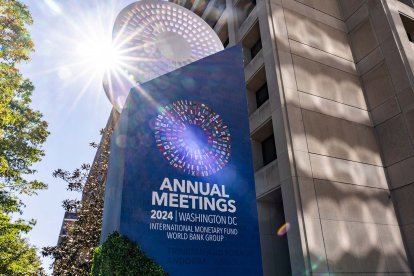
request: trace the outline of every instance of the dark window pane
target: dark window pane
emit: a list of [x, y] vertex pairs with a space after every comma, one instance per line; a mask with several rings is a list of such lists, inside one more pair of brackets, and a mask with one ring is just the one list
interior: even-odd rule
[[247, 6], [246, 13], [247, 16], [246, 17], [249, 15], [256, 5], [256, 0], [252, 0], [254, 1], [249, 1], [249, 3], [245, 6]]
[[408, 17], [401, 14], [400, 13], [400, 17], [406, 32], [408, 39], [410, 42], [414, 42], [414, 21], [413, 19]]
[[262, 143], [262, 147], [263, 163], [265, 165], [269, 164], [271, 162], [277, 158], [277, 156], [275, 144], [274, 135], [272, 134], [271, 136], [265, 139]]
[[226, 48], [228, 46], [229, 42], [229, 38], [227, 38], [223, 43], [224, 48]]
[[256, 93], [256, 98], [257, 108], [258, 108], [265, 102], [269, 99], [269, 97], [267, 83], [265, 83]]
[[220, 14], [225, 10], [226, 6], [226, 1], [224, 0], [220, 0], [222, 1], [217, 1], [214, 3], [214, 7], [220, 12]]
[[250, 51], [251, 51], [251, 59], [253, 59], [258, 53], [262, 48], [262, 45], [260, 37], [257, 42], [253, 45]]
[[412, 0], [398, 0], [401, 2], [409, 6], [414, 8], [414, 6]]

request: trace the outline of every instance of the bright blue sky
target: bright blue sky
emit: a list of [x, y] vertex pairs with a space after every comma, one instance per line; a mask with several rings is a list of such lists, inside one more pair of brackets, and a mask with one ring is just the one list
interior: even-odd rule
[[[105, 34], [110, 35], [114, 18], [121, 9], [134, 1], [130, 0], [21, 0], [29, 7], [34, 19], [34, 24], [29, 28], [36, 47], [30, 63], [20, 66], [25, 77], [30, 78], [36, 87], [33, 98], [33, 108], [42, 112], [45, 120], [49, 122], [49, 129], [51, 133], [44, 147], [46, 155], [41, 162], [34, 166], [38, 171], [35, 178], [49, 184], [49, 190], [40, 192], [38, 196], [23, 199], [27, 206], [24, 212], [24, 218], [33, 218], [37, 220], [37, 224], [29, 235], [30, 242], [39, 248], [56, 244], [64, 212], [61, 206], [62, 200], [77, 195], [68, 193], [64, 182], [52, 177], [52, 172], [58, 168], [70, 170], [78, 167], [83, 163], [91, 163], [96, 151], [88, 145], [93, 141], [99, 142], [100, 137], [99, 130], [104, 127], [110, 114], [111, 106], [105, 95], [102, 86], [102, 77], [98, 74], [92, 75], [97, 70], [87, 63], [75, 65], [85, 60], [85, 56], [79, 53], [80, 44], [84, 46]], [[50, 264], [50, 260], [44, 259], [45, 268]]]

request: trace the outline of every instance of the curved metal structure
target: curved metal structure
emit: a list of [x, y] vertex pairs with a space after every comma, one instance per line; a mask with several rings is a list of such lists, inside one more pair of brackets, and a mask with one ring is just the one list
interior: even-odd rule
[[104, 79], [104, 89], [110, 101], [118, 111], [122, 110], [126, 97], [133, 86], [153, 79], [188, 64], [223, 50], [223, 46], [217, 35], [205, 21], [187, 9], [170, 2], [162, 1], [143, 0], [132, 4], [122, 10], [115, 21], [113, 32], [113, 40], [122, 54], [121, 73], [106, 75]]

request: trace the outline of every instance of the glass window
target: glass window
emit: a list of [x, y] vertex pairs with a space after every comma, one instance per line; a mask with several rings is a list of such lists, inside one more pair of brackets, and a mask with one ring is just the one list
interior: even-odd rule
[[269, 99], [269, 97], [267, 83], [266, 83], [261, 87], [259, 88], [255, 95], [256, 95], [256, 100], [257, 108], [258, 108]]
[[411, 0], [398, 0], [401, 2], [413, 8], [414, 8], [413, 1]]
[[252, 0], [254, 1], [249, 1], [249, 3], [245, 6], [247, 6], [246, 13], [247, 14], [246, 17], [249, 15], [256, 5], [256, 0]]
[[224, 48], [226, 48], [229, 44], [229, 38], [227, 38], [223, 43]]
[[240, 26], [249, 15], [252, 11], [256, 5], [256, 0], [241, 0], [237, 6], [236, 8], [238, 12], [238, 20]]
[[254, 44], [250, 50], [251, 54], [251, 59], [253, 59], [259, 52], [262, 48], [262, 45], [260, 37], [257, 42]]
[[262, 151], [263, 161], [264, 166], [268, 164], [274, 160], [277, 159], [277, 156], [275, 144], [274, 136], [273, 134], [267, 138], [261, 143], [262, 147]]
[[408, 17], [401, 14], [400, 13], [400, 17], [401, 19], [406, 32], [408, 40], [411, 42], [413, 42], [414, 36], [414, 21], [413, 19]]

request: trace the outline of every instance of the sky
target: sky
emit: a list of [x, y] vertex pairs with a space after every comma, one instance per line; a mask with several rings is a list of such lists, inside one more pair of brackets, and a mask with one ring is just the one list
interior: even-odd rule
[[[23, 76], [30, 79], [35, 84], [32, 107], [43, 113], [45, 119], [49, 124], [50, 135], [43, 147], [45, 154], [44, 159], [33, 167], [38, 171], [32, 178], [43, 181], [49, 185], [49, 189], [41, 192], [36, 196], [22, 198], [26, 205], [23, 216], [28, 219], [33, 218], [37, 220], [37, 224], [28, 235], [29, 241], [38, 248], [56, 245], [64, 213], [61, 203], [64, 199], [78, 197], [76, 193], [67, 193], [65, 182], [52, 177], [53, 171], [59, 168], [71, 171], [84, 163], [92, 163], [95, 153], [95, 149], [89, 146], [89, 142], [100, 142], [99, 130], [104, 128], [109, 117], [112, 107], [106, 96], [102, 86], [102, 72], [96, 65], [96, 55], [92, 60], [88, 55], [93, 54], [100, 43], [107, 43], [111, 38], [112, 27], [116, 16], [124, 7], [135, 1], [127, 0], [20, 0], [29, 7], [35, 23], [29, 29], [35, 45], [35, 51], [31, 56], [31, 61], [20, 66]], [[51, 259], [42, 259], [46, 270], [51, 263]]]

